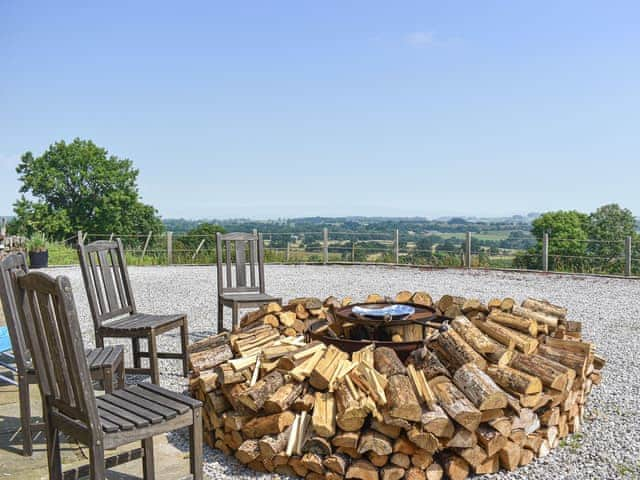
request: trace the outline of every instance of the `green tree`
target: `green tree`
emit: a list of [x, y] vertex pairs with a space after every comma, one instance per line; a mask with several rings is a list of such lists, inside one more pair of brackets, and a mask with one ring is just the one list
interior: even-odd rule
[[514, 261], [514, 266], [521, 268], [540, 269], [542, 265], [541, 259], [543, 235], [549, 233], [549, 259], [551, 268], [561, 270], [577, 270], [583, 266], [587, 252], [587, 247], [589, 216], [574, 210], [572, 211], [563, 211], [547, 212], [533, 221], [531, 232], [536, 239], [536, 244], [524, 254], [518, 255]]
[[71, 236], [78, 230], [94, 233], [105, 233], [114, 232], [121, 235], [128, 235], [152, 231], [156, 233], [163, 231], [163, 226], [154, 208], [141, 202], [137, 186], [138, 169], [134, 169], [131, 161], [108, 154], [106, 149], [98, 147], [92, 141], [75, 138], [69, 145], [63, 141], [52, 144], [41, 156], [35, 157], [30, 151], [24, 154], [16, 170], [22, 183], [20, 190], [22, 194], [14, 205], [18, 230], [25, 235], [30, 235], [37, 231], [43, 232], [56, 240]]
[[624, 241], [627, 236], [636, 237], [635, 226], [635, 218], [630, 210], [622, 208], [616, 204], [609, 204], [600, 207], [593, 213], [589, 217], [588, 231], [589, 237], [593, 241], [589, 243], [588, 252], [595, 257], [602, 269], [610, 273], [621, 273], [624, 252]]

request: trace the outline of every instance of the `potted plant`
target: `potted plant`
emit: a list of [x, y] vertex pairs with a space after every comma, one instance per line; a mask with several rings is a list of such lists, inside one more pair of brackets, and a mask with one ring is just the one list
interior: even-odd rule
[[46, 268], [48, 265], [48, 245], [43, 235], [34, 235], [28, 240], [27, 245], [28, 254], [29, 258], [30, 268]]

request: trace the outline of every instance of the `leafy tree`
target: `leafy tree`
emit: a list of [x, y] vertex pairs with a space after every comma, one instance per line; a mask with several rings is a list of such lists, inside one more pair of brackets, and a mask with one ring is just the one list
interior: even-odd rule
[[206, 243], [210, 247], [215, 244], [215, 239], [216, 233], [224, 233], [226, 232], [225, 228], [217, 224], [211, 223], [203, 223], [185, 233], [184, 236], [180, 236], [176, 243], [179, 241], [186, 249], [195, 249], [200, 243], [206, 237]]
[[544, 234], [548, 233], [550, 238], [549, 245], [549, 253], [550, 261], [556, 269], [575, 269], [581, 266], [587, 253], [588, 226], [589, 218], [586, 214], [574, 211], [564, 211], [548, 212], [535, 219], [532, 223], [532, 228], [531, 232], [537, 241], [535, 246], [529, 249], [526, 254], [518, 255], [514, 261], [514, 266], [522, 268], [541, 269], [542, 242]]
[[611, 204], [602, 206], [589, 216], [588, 234], [590, 239], [595, 240], [589, 244], [589, 253], [606, 261], [610, 262], [623, 256], [624, 252], [624, 239], [629, 236], [635, 236], [635, 218], [630, 210], [621, 208], [618, 204]]
[[20, 191], [23, 195], [14, 205], [18, 229], [22, 234], [30, 235], [37, 231], [43, 232], [49, 236], [58, 239], [71, 236], [78, 230], [94, 233], [104, 233], [115, 232], [121, 236], [151, 231], [157, 234], [164, 229], [154, 207], [141, 203], [137, 187], [138, 170], [132, 167], [132, 161], [107, 154], [107, 150], [96, 146], [92, 141], [75, 138], [69, 145], [63, 141], [53, 144], [40, 157], [34, 157], [31, 152], [25, 152], [16, 170], [22, 183]]

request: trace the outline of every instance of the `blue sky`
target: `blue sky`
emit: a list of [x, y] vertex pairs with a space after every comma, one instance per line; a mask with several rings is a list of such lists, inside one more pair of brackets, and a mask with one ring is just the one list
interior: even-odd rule
[[166, 217], [238, 217], [267, 218], [320, 215], [499, 215], [561, 209], [591, 211], [603, 203], [618, 202], [640, 216], [640, 28], [640, 5], [636, 2], [375, 2], [369, 1], [313, 2], [24, 2], [0, 0], [0, 215], [9, 214], [18, 189], [15, 167], [23, 151], [39, 154], [57, 139], [89, 138], [118, 156], [130, 158], [140, 170], [140, 194]]

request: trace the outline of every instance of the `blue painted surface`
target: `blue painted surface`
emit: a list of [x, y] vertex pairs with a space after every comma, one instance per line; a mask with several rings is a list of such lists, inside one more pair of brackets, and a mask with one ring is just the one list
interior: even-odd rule
[[8, 329], [6, 326], [2, 326], [1, 328], [0, 326], [0, 352], [9, 351], [7, 350], [12, 350]]
[[398, 316], [411, 315], [415, 313], [415, 308], [408, 305], [390, 305], [385, 307], [379, 308], [369, 307], [365, 307], [357, 306], [352, 309], [353, 313], [366, 316], [373, 317], [383, 317], [388, 315], [393, 316]]

